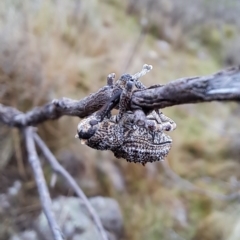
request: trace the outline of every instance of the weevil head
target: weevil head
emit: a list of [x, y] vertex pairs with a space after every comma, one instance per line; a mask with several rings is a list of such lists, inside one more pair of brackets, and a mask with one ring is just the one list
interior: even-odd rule
[[85, 118], [79, 122], [77, 129], [77, 133], [75, 136], [75, 137], [80, 139], [82, 144], [86, 144], [88, 139], [90, 139], [95, 133], [98, 129], [100, 121], [99, 120], [98, 116], [97, 116], [94, 114], [90, 116], [86, 118]]

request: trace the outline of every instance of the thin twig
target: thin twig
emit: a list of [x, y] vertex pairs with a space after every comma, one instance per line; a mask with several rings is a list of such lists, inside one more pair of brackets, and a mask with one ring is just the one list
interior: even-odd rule
[[82, 199], [85, 205], [96, 225], [101, 235], [103, 240], [107, 240], [108, 239], [105, 231], [103, 227], [100, 219], [98, 215], [81, 189], [77, 184], [73, 177], [62, 167], [46, 145], [39, 136], [38, 134], [34, 133], [34, 137], [35, 141], [41, 150], [47, 161], [48, 161], [52, 168], [54, 172], [55, 172], [65, 179], [69, 185], [75, 192], [80, 199]]
[[63, 240], [63, 237], [60, 229], [56, 221], [55, 220], [53, 212], [51, 206], [52, 204], [49, 192], [46, 183], [43, 173], [41, 165], [37, 154], [33, 137], [33, 131], [32, 127], [28, 127], [24, 129], [24, 132], [26, 141], [26, 145], [28, 156], [28, 160], [32, 168], [37, 186], [40, 198], [41, 205], [44, 213], [46, 217], [52, 233], [54, 238], [54, 240]]
[[20, 175], [23, 179], [27, 179], [26, 171], [24, 166], [22, 153], [21, 150], [20, 140], [19, 133], [17, 130], [18, 129], [12, 129], [13, 138], [13, 142], [15, 154], [17, 162], [18, 171]]
[[235, 192], [227, 195], [222, 194], [209, 191], [196, 186], [187, 180], [182, 178], [176, 173], [173, 171], [169, 165], [167, 160], [163, 161], [161, 163], [165, 172], [169, 178], [170, 178], [177, 183], [181, 185], [181, 189], [184, 188], [185, 190], [194, 191], [200, 194], [205, 195], [214, 199], [225, 201], [230, 201], [235, 200], [240, 198], [240, 194], [239, 192]]
[[100, 109], [110, 98], [112, 94], [113, 89], [113, 85], [106, 85], [98, 90], [96, 93], [93, 93], [86, 97], [80, 100], [75, 100], [64, 97], [60, 99], [55, 99], [48, 103], [40, 107], [36, 107], [29, 111], [24, 113], [12, 107], [8, 107], [0, 103], [0, 121], [6, 124], [11, 127], [22, 127], [39, 124], [49, 120], [59, 119], [62, 116], [66, 115], [70, 116], [85, 117]]

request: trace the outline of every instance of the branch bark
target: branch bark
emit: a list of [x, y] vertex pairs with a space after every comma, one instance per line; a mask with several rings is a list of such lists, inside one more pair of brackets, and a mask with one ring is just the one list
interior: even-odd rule
[[24, 132], [26, 141], [26, 145], [28, 156], [28, 160], [32, 168], [37, 186], [43, 211], [46, 217], [54, 238], [54, 240], [63, 240], [62, 234], [60, 229], [54, 217], [53, 210], [52, 212], [51, 205], [52, 205], [50, 196], [46, 183], [39, 159], [36, 150], [33, 138], [33, 128], [29, 127], [25, 129], [24, 128]]
[[[131, 105], [132, 109], [146, 109], [163, 108], [181, 104], [215, 101], [240, 101], [240, 65], [208, 76], [184, 78], [179, 79], [162, 86], [153, 86], [147, 89], [135, 91], [132, 96], [132, 100]], [[111, 97], [113, 92], [113, 84], [108, 84], [100, 89], [99, 91], [88, 96], [80, 100], [74, 100], [67, 98], [57, 99], [41, 107], [37, 107], [26, 113], [22, 113], [17, 109], [0, 104], [0, 121], [12, 127], [23, 127], [32, 125], [36, 125], [45, 121], [53, 119], [57, 119], [64, 115], [75, 116], [82, 118], [87, 116], [100, 109], [103, 105], [107, 103]]]
[[151, 109], [156, 108], [163, 108], [181, 104], [185, 104], [201, 102], [218, 101], [240, 101], [240, 66], [238, 67], [234, 67], [227, 70], [224, 70], [212, 75], [200, 77], [182, 78], [171, 82], [163, 86], [155, 87], [137, 91], [133, 94], [132, 101], [132, 109], [143, 108]]
[[98, 110], [110, 99], [112, 93], [113, 87], [112, 85], [107, 85], [101, 88], [100, 88], [98, 92], [89, 95], [81, 100], [74, 100], [64, 97], [60, 99], [55, 99], [51, 102], [44, 105], [40, 107], [36, 107], [26, 113], [24, 113], [12, 107], [10, 107], [0, 104], [0, 121], [11, 127], [23, 127], [27, 126], [36, 125], [48, 120], [52, 120], [57, 119], [65, 115], [72, 116], [76, 116], [82, 118], [89, 115]]

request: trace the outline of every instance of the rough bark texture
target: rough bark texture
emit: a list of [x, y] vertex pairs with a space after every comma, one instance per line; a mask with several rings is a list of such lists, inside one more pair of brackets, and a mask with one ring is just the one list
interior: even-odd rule
[[[224, 70], [212, 75], [201, 77], [182, 78], [171, 82], [162, 86], [153, 86], [147, 89], [135, 91], [132, 96], [132, 101], [131, 105], [132, 109], [148, 109], [163, 108], [175, 105], [201, 102], [218, 101], [240, 101], [240, 66]], [[99, 91], [88, 96], [79, 101], [66, 98], [55, 100], [41, 107], [37, 107], [26, 113], [22, 113], [14, 108], [5, 106], [0, 103], [0, 121], [10, 126], [21, 127], [32, 125], [36, 125], [50, 119], [57, 119], [64, 115], [77, 116], [81, 118], [85, 117], [100, 109], [103, 105], [109, 101], [113, 93], [114, 85], [108, 84], [100, 89]]]
[[162, 108], [169, 107], [175, 105], [193, 103], [199, 102], [220, 101], [240, 101], [240, 67], [235, 67], [230, 69], [222, 71], [212, 75], [202, 77], [182, 78], [171, 82], [165, 85], [158, 87], [149, 88], [145, 90], [141, 90], [137, 91], [133, 94], [132, 101], [132, 108]]
[[101, 108], [110, 98], [113, 89], [109, 86], [105, 86], [97, 92], [90, 95], [86, 97], [81, 100], [74, 100], [64, 97], [60, 99], [56, 99], [51, 102], [44, 105], [40, 107], [36, 107], [26, 113], [23, 113], [16, 109], [12, 107], [5, 106], [0, 103], [0, 121], [10, 126], [19, 127], [29, 126], [32, 125], [36, 125], [43, 122], [47, 120], [52, 120], [57, 119], [64, 115], [75, 116], [82, 118], [91, 114]]

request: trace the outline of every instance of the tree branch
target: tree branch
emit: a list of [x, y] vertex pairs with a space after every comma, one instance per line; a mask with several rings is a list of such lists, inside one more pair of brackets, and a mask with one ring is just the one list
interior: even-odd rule
[[46, 217], [51, 230], [54, 238], [54, 240], [63, 240], [62, 234], [60, 229], [56, 221], [55, 220], [53, 212], [51, 208], [51, 204], [52, 205], [50, 196], [42, 170], [40, 162], [36, 151], [34, 142], [33, 137], [33, 130], [31, 127], [27, 127], [29, 128], [24, 129], [24, 133], [26, 141], [26, 145], [28, 156], [28, 160], [32, 168], [37, 186], [40, 198], [41, 205], [44, 213]]
[[52, 167], [53, 171], [65, 179], [68, 184], [75, 192], [80, 199], [82, 199], [85, 205], [96, 225], [101, 235], [103, 240], [107, 240], [108, 239], [105, 231], [102, 225], [101, 221], [99, 217], [90, 203], [84, 193], [73, 178], [59, 163], [55, 157], [39, 136], [38, 134], [34, 133], [34, 137], [35, 141], [41, 150], [46, 159]]
[[[163, 108], [181, 104], [215, 101], [240, 101], [240, 66], [224, 70], [212, 75], [200, 77], [182, 78], [171, 82], [162, 86], [154, 86], [147, 89], [135, 91], [132, 96], [132, 101], [131, 105], [132, 109], [138, 109], [145, 108], [149, 109], [158, 108]], [[98, 110], [109, 101], [113, 93], [114, 84], [112, 84], [114, 78], [114, 74], [110, 74], [108, 77], [108, 85], [103, 87], [97, 92], [86, 97], [81, 100], [74, 100], [66, 98], [57, 99], [41, 107], [37, 107], [24, 114], [14, 108], [5, 106], [0, 103], [0, 121], [10, 126], [21, 127], [39, 124], [47, 120], [57, 119], [64, 115], [75, 116], [82, 118], [87, 116]], [[138, 77], [142, 77], [141, 73]]]
[[220, 101], [240, 101], [240, 66], [224, 70], [212, 75], [200, 77], [184, 78], [179, 79], [171, 82], [165, 85], [146, 89], [137, 91], [133, 94], [132, 101], [132, 109], [145, 108], [151, 109], [156, 108], [163, 108], [181, 104], [195, 103], [199, 102]]
[[166, 158], [165, 161], [161, 162], [163, 169], [168, 177], [174, 181], [175, 183], [180, 185], [181, 189], [192, 191], [193, 191], [199, 194], [204, 195], [217, 200], [226, 201], [231, 201], [236, 200], [240, 198], [240, 193], [239, 191], [228, 194], [223, 194], [210, 191], [203, 189], [197, 186], [196, 186], [187, 180], [180, 177], [177, 173], [172, 170], [168, 163], [168, 161]]
[[41, 107], [36, 107], [26, 113], [24, 113], [12, 107], [8, 107], [0, 104], [0, 121], [12, 127], [21, 127], [33, 125], [36, 125], [45, 121], [57, 119], [64, 115], [75, 116], [82, 118], [89, 115], [98, 110], [110, 99], [112, 92], [113, 86], [108, 85], [103, 87], [97, 92], [90, 95], [86, 97], [81, 100], [74, 100], [67, 98], [56, 99], [49, 103], [48, 103]]

